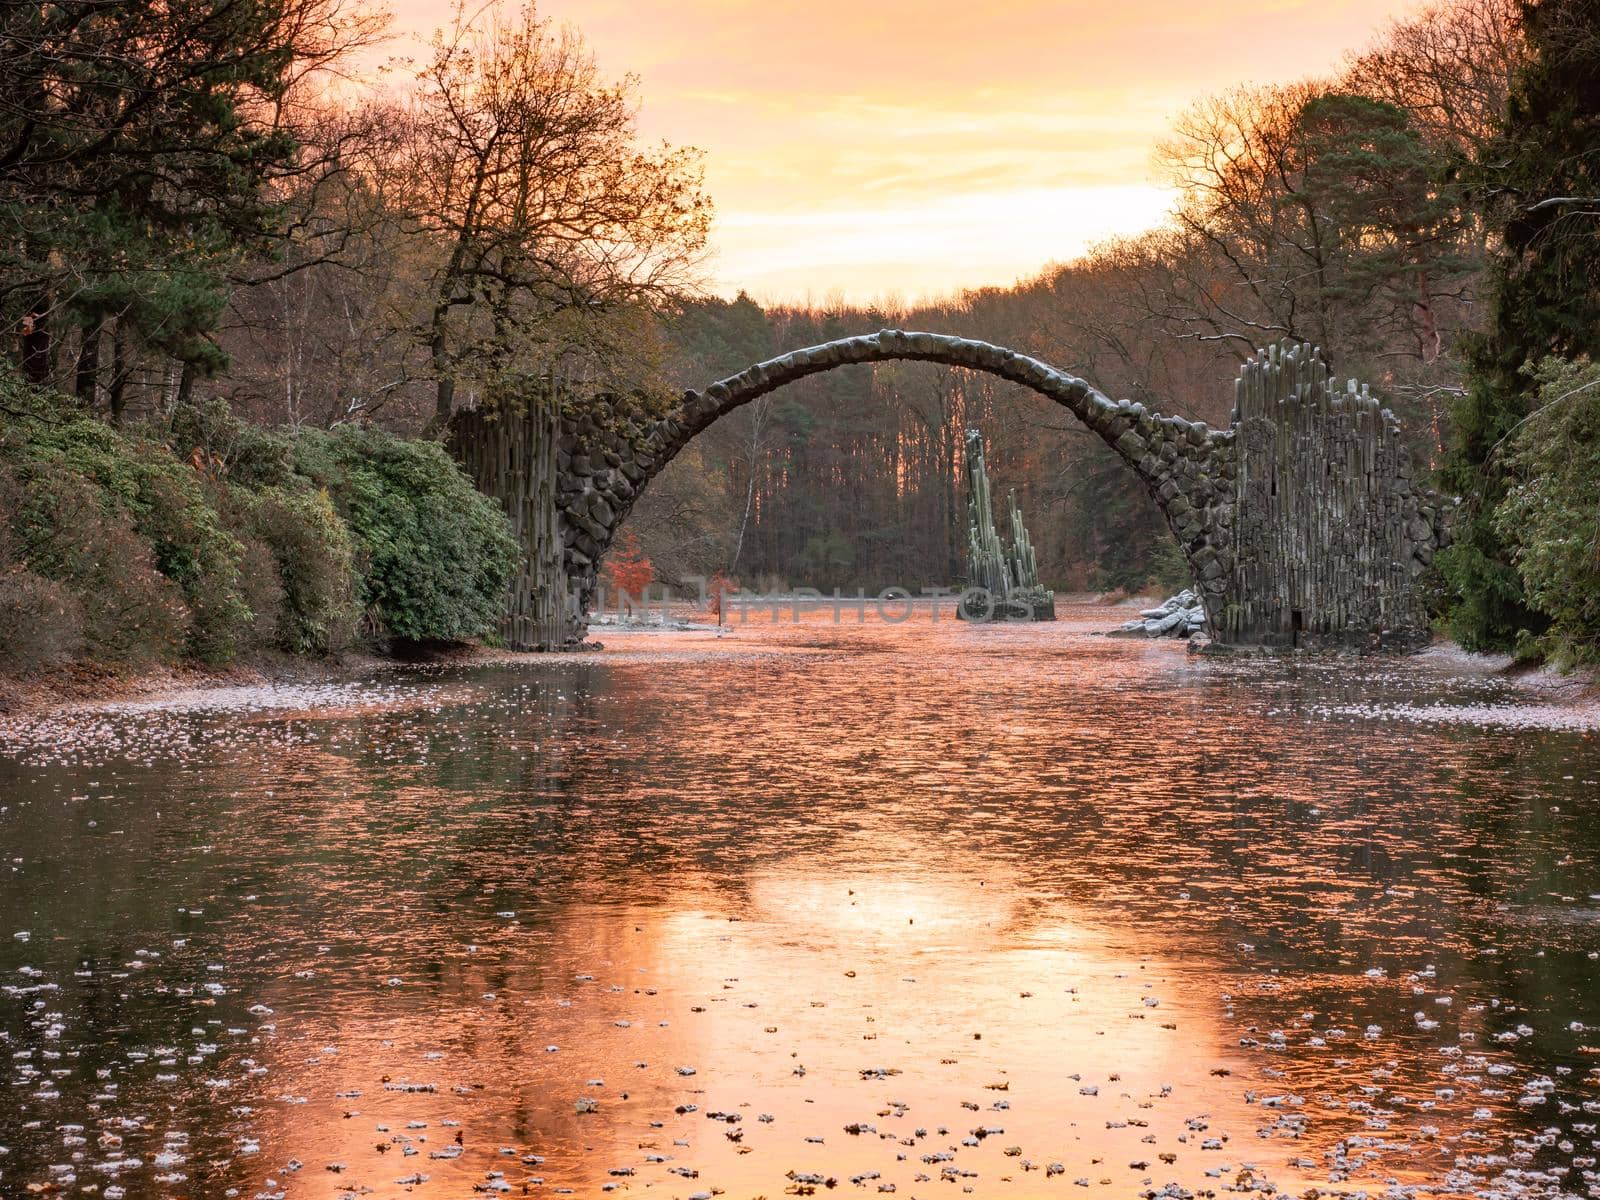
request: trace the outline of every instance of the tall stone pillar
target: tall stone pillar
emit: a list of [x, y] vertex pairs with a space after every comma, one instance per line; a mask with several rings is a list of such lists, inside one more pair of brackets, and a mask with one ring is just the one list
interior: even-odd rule
[[1412, 460], [1393, 415], [1352, 379], [1341, 389], [1332, 382], [1319, 352], [1309, 345], [1284, 342], [1245, 364], [1238, 379], [1231, 438], [1234, 467], [1232, 547], [1221, 611], [1212, 615], [1221, 641], [1228, 644], [1360, 650], [1410, 648], [1427, 642], [1430, 626], [1416, 580], [1446, 539], [1446, 505], [1414, 481]]
[[531, 385], [527, 393], [456, 414], [450, 426], [450, 448], [480, 491], [501, 501], [519, 548], [500, 633], [507, 646], [514, 649], [560, 649], [583, 640], [582, 618], [572, 611], [557, 494], [557, 449], [560, 423], [559, 404], [552, 388]]

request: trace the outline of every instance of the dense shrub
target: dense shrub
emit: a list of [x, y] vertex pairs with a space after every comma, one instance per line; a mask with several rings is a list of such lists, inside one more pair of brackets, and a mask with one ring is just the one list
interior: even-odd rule
[[[10, 531], [16, 561], [35, 574], [59, 585], [79, 601], [84, 652], [93, 660], [110, 663], [143, 664], [174, 659], [182, 648], [190, 617], [177, 585], [158, 571], [151, 545], [128, 527], [122, 515], [110, 512], [97, 501], [93, 480], [48, 463], [26, 462], [0, 466], [0, 516]], [[7, 656], [11, 666], [24, 665]]]
[[222, 507], [230, 528], [244, 548], [244, 585], [255, 619], [251, 630], [256, 643], [296, 653], [324, 654], [347, 647], [353, 637], [359, 613], [356, 597], [355, 558], [348, 529], [323, 492], [294, 471], [295, 434], [288, 430], [268, 430], [240, 421], [221, 398], [193, 399], [174, 408], [165, 436], [175, 453], [227, 478]]
[[83, 606], [66, 586], [37, 575], [18, 564], [0, 567], [0, 662], [20, 671], [64, 665], [77, 657], [84, 648]]
[[281, 606], [272, 635], [273, 645], [294, 653], [326, 654], [346, 648], [353, 640], [360, 614], [355, 571], [355, 552], [349, 529], [335, 510], [326, 492], [308, 487], [298, 490], [275, 487], [258, 494], [234, 488], [233, 502], [244, 514], [252, 535], [271, 551], [273, 575], [281, 587]]
[[179, 457], [190, 461], [197, 453], [225, 462], [232, 458], [245, 426], [234, 415], [226, 401], [219, 397], [191, 398], [174, 406], [163, 431], [166, 444]]
[[186, 461], [197, 460], [212, 466], [236, 486], [257, 490], [294, 485], [294, 434], [287, 430], [267, 429], [239, 420], [221, 397], [190, 400], [175, 407], [163, 436], [176, 455]]
[[300, 431], [295, 440], [295, 468], [328, 492], [361, 549], [360, 600], [386, 634], [405, 641], [464, 640], [484, 634], [499, 621], [515, 548], [506, 519], [496, 503], [476, 491], [444, 449], [435, 443], [404, 441], [374, 430], [343, 427], [331, 433]]
[[1550, 622], [1540, 634], [1525, 630], [1517, 646], [1522, 653], [1547, 657], [1560, 666], [1600, 662], [1600, 364], [1579, 365], [1551, 359], [1539, 369], [1536, 407], [1503, 447], [1511, 485], [1494, 515], [1497, 533], [1509, 547], [1528, 602]]
[[219, 663], [242, 651], [272, 647], [294, 653], [328, 654], [351, 644], [364, 614], [384, 636], [405, 640], [462, 640], [486, 632], [499, 618], [514, 545], [498, 505], [478, 494], [441, 447], [354, 428], [332, 432], [261, 429], [236, 420], [222, 401], [185, 402], [167, 425], [127, 434], [74, 412], [64, 400], [28, 387], [0, 365], [0, 667], [19, 669], [60, 664], [80, 655], [105, 663], [142, 664], [188, 656]]
[[225, 529], [195, 470], [159, 443], [125, 437], [100, 422], [84, 418], [41, 428], [30, 441], [29, 456], [34, 463], [90, 480], [95, 499], [108, 516], [124, 516], [152, 548], [156, 570], [177, 584], [189, 609], [188, 652], [207, 662], [230, 660], [255, 621], [239, 581], [242, 545]]
[[280, 575], [278, 559], [273, 549], [264, 539], [247, 532], [235, 530], [235, 534], [241, 546], [240, 583], [242, 595], [252, 614], [250, 623], [240, 639], [239, 649], [252, 651], [279, 647], [280, 631], [286, 619], [286, 590]]
[[1151, 556], [1151, 572], [1149, 586], [1166, 596], [1196, 586], [1195, 574], [1176, 539], [1170, 537], [1156, 540], [1154, 550]]
[[228, 479], [236, 485], [259, 491], [275, 488], [290, 488], [306, 486], [308, 482], [295, 475], [295, 435], [287, 429], [271, 429], [245, 424], [233, 444], [231, 456], [225, 461]]

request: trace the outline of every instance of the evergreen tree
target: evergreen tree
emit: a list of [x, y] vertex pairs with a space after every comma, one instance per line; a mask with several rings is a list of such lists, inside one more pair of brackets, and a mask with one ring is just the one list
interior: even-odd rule
[[1287, 160], [1298, 168], [1294, 190], [1278, 202], [1295, 208], [1308, 228], [1318, 229], [1317, 302], [1362, 315], [1337, 346], [1341, 363], [1367, 368], [1394, 344], [1397, 331], [1415, 339], [1417, 358], [1430, 363], [1441, 350], [1433, 298], [1471, 265], [1460, 252], [1460, 210], [1454, 188], [1439, 186], [1442, 156], [1426, 144], [1407, 112], [1393, 105], [1355, 94], [1327, 93], [1308, 100], [1296, 118]]
[[[94, 395], [104, 339], [115, 353], [149, 347], [201, 371], [220, 367], [224, 357], [211, 338], [227, 302], [230, 270], [245, 253], [262, 250], [279, 223], [270, 182], [302, 167], [288, 120], [295, 83], [375, 33], [375, 23], [344, 0], [166, 0], [158, 4], [62, 0], [56, 3], [0, 5], [0, 309], [16, 337], [19, 364], [32, 382], [61, 382], [69, 372], [86, 400]], [[76, 345], [76, 363], [62, 363], [62, 348]]]
[[1473, 172], [1481, 199], [1501, 228], [1501, 252], [1493, 267], [1490, 328], [1469, 345], [1471, 372], [1468, 391], [1455, 409], [1456, 440], [1443, 472], [1444, 486], [1464, 498], [1454, 546], [1439, 559], [1453, 596], [1448, 623], [1461, 644], [1473, 649], [1511, 649], [1522, 632], [1538, 633], [1546, 619], [1530, 605], [1494, 514], [1506, 495], [1510, 474], [1505, 440], [1528, 415], [1537, 386], [1530, 368], [1548, 356], [1600, 359], [1600, 0], [1531, 0], [1521, 6], [1529, 54], [1513, 82], [1503, 129], [1486, 147]]

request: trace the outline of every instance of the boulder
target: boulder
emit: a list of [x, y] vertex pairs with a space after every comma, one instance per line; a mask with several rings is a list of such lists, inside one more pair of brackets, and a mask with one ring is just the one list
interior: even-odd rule
[[1177, 609], [1156, 620], [1147, 622], [1147, 627], [1150, 631], [1152, 636], [1165, 636], [1170, 634], [1176, 636], [1181, 625], [1186, 629], [1188, 622], [1187, 610]]
[[1109, 632], [1106, 636], [1154, 638], [1164, 637], [1187, 638], [1203, 631], [1206, 625], [1205, 610], [1199, 598], [1192, 589], [1186, 589], [1158, 606], [1141, 612], [1138, 618], [1126, 622], [1117, 629]]

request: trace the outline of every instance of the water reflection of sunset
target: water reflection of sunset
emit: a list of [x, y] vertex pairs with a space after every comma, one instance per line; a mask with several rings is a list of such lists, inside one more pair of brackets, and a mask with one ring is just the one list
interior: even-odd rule
[[[1217, 1081], [1258, 1067], [1231, 1042], [1214, 973], [1197, 965], [1209, 948], [1183, 937], [1132, 939], [1114, 923], [1035, 894], [994, 862], [970, 872], [886, 861], [873, 871], [811, 859], [753, 873], [738, 903], [691, 885], [648, 907], [587, 906], [566, 910], [540, 942], [540, 964], [520, 962], [511, 942], [459, 956], [425, 990], [372, 990], [342, 1009], [325, 1030], [310, 1015], [299, 1039], [340, 1046], [336, 1075], [362, 1097], [278, 1108], [272, 1140], [346, 1165], [335, 1185], [384, 1182], [402, 1161], [440, 1178], [539, 1178], [589, 1194], [605, 1183], [671, 1183], [674, 1163], [736, 1194], [756, 1194], [784, 1169], [844, 1178], [874, 1173], [904, 1189], [952, 1164], [1024, 1196], [1041, 1189], [1051, 1162], [1098, 1186], [1145, 1187], [1157, 1174], [1196, 1187], [1252, 1167], [1282, 1188], [1311, 1186], [1316, 1175], [1290, 1160], [1320, 1166], [1329, 1146], [1301, 1138], [1291, 1152], [1253, 1137], [1263, 1112]], [[285, 1058], [272, 1075], [295, 1094], [328, 1095], [326, 1064]], [[578, 1115], [578, 1098], [595, 1099], [596, 1111]], [[384, 1089], [425, 1083], [427, 1093]]]
[[[1027, 1195], [1025, 1158], [1041, 1169], [1058, 1160], [1075, 1172], [1132, 1184], [1149, 1175], [1128, 1165], [1176, 1150], [1196, 1168], [1233, 1162], [1233, 1154], [1184, 1150], [1185, 1120], [1206, 1113], [1209, 1126], [1242, 1138], [1253, 1118], [1241, 1101], [1220, 1106], [1204, 1095], [1216, 1065], [1229, 1062], [1215, 998], [1192, 973], [1155, 957], [1104, 950], [1104, 935], [999, 883], [954, 874], [907, 885], [807, 866], [754, 879], [737, 921], [709, 894], [687, 891], [660, 907], [572, 911], [554, 932], [542, 970], [465, 955], [426, 990], [372, 990], [343, 1006], [326, 1026], [309, 1014], [275, 1041], [274, 1086], [310, 1100], [276, 1108], [268, 1138], [310, 1160], [346, 1164], [327, 1190], [406, 1177], [411, 1164], [437, 1178], [538, 1177], [588, 1193], [615, 1179], [672, 1182], [666, 1167], [684, 1163], [735, 1194], [770, 1188], [775, 1166], [842, 1177], [875, 1171], [904, 1188], [941, 1167], [921, 1160], [957, 1147], [979, 1127], [998, 1130], [954, 1160], [991, 1182], [1008, 1176]], [[339, 1046], [337, 1059], [302, 1055], [307, 1044]], [[333, 1099], [329, 1074], [362, 1096]], [[599, 1102], [591, 1115], [574, 1112], [580, 1096]], [[739, 1113], [737, 1124], [706, 1118], [716, 1110]], [[432, 1092], [385, 1091], [385, 1087], [430, 1085]], [[877, 1133], [846, 1134], [849, 1124], [873, 1125]]]
[[[1176, 647], [1119, 645], [1084, 635], [1107, 613], [1078, 624], [986, 631], [939, 625], [754, 624], [718, 639], [666, 636], [537, 667], [451, 669], [424, 678], [425, 702], [293, 697], [277, 709], [151, 711], [86, 725], [70, 759], [46, 728], [13, 737], [1, 817], [15, 870], [0, 875], [0, 911], [28, 913], [28, 940], [0, 939], [0, 980], [42, 990], [0, 1011], [13, 1060], [0, 1100], [12, 1179], [47, 1178], [74, 1153], [136, 1196], [207, 1195], [466, 1194], [473, 1186], [692, 1194], [779, 1195], [808, 1173], [926, 1196], [946, 1173], [976, 1194], [1059, 1195], [1079, 1179], [1108, 1197], [1158, 1190], [1380, 1191], [1392, 1179], [1464, 1196], [1520, 1171], [1577, 1181], [1594, 1138], [1593, 981], [1600, 848], [1575, 820], [1594, 747], [1563, 733], [1536, 739], [1327, 716], [1398, 690], [1469, 703], [1491, 686], [1429, 666], [1194, 664]], [[94, 1153], [62, 1142], [71, 1123], [121, 1143]], [[54, 1048], [75, 1054], [69, 1075], [50, 1076]]]

